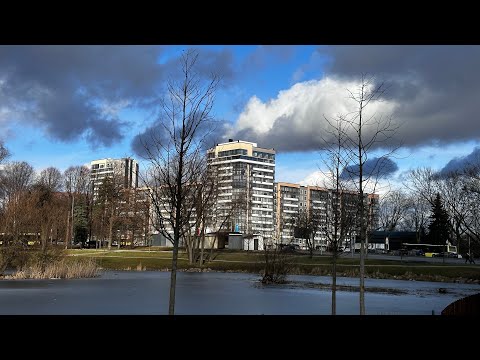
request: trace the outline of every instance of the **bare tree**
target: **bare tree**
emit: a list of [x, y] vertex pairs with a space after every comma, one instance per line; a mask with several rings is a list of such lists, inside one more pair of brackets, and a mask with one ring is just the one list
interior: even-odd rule
[[320, 211], [313, 209], [300, 208], [297, 213], [293, 215], [289, 223], [288, 221], [284, 224], [288, 226], [290, 225], [293, 227], [294, 233], [294, 237], [304, 240], [306, 245], [309, 252], [309, 257], [313, 259], [313, 252], [315, 249], [315, 235], [320, 228], [321, 222], [321, 215]]
[[430, 205], [434, 204], [436, 194], [438, 189], [437, 190], [435, 179], [435, 172], [430, 168], [419, 168], [411, 171], [408, 175], [408, 182], [404, 185], [418, 196], [426, 200]]
[[475, 202], [471, 200], [476, 198], [469, 190], [469, 174], [465, 172], [452, 172], [448, 174], [439, 174], [429, 168], [419, 168], [410, 172], [406, 186], [419, 198], [433, 206], [435, 201], [436, 194], [441, 192], [445, 207], [449, 216], [451, 229], [455, 237], [457, 246], [461, 246], [461, 241], [465, 233], [477, 238], [476, 231], [473, 231], [476, 220], [472, 214], [477, 214]]
[[263, 251], [264, 257], [264, 272], [261, 280], [263, 284], [271, 284], [269, 283], [278, 284], [285, 283], [287, 276], [291, 270], [292, 265], [288, 253], [284, 250], [288, 248], [280, 246], [283, 245], [275, 234], [273, 237], [265, 242]]
[[208, 188], [211, 188], [211, 183], [197, 183], [191, 186], [197, 186], [197, 191], [191, 191], [192, 198], [185, 198], [189, 208], [193, 209], [191, 220], [187, 223], [183, 232], [186, 251], [188, 256], [189, 264], [194, 264], [197, 260], [197, 256], [201, 243], [202, 235], [205, 229], [205, 212], [209, 211], [207, 207], [209, 194], [210, 192]]
[[399, 190], [395, 190], [387, 193], [382, 198], [380, 205], [379, 215], [380, 227], [382, 229], [385, 231], [393, 231], [397, 229], [400, 225], [407, 215], [407, 212], [410, 206], [410, 199], [406, 195], [406, 194]]
[[413, 231], [416, 233], [416, 239], [417, 243], [420, 243], [420, 240], [423, 235], [428, 224], [428, 218], [430, 210], [429, 204], [422, 196], [418, 196], [414, 193], [410, 193], [407, 199], [408, 207], [405, 214], [404, 221], [402, 225], [402, 229]]
[[62, 190], [62, 183], [63, 177], [61, 173], [57, 168], [53, 167], [49, 167], [41, 171], [39, 176], [38, 183], [44, 186], [50, 190], [54, 192]]
[[59, 203], [59, 198], [55, 193], [62, 188], [62, 174], [57, 168], [49, 167], [41, 172], [36, 182], [33, 187], [32, 196], [35, 196], [35, 205], [34, 209], [38, 219], [38, 224], [40, 228], [40, 239], [42, 246], [42, 252], [45, 253], [47, 249], [47, 242], [53, 231], [53, 225], [59, 216], [59, 211], [61, 207]]
[[[385, 82], [376, 82], [374, 78], [362, 74], [361, 81], [356, 91], [348, 90], [350, 99], [355, 103], [356, 109], [343, 118], [346, 123], [345, 134], [347, 134], [345, 145], [349, 150], [348, 163], [352, 165], [348, 168], [350, 177], [358, 192], [358, 211], [356, 219], [358, 224], [358, 234], [360, 242], [360, 315], [365, 315], [365, 246], [369, 224], [368, 208], [365, 193], [370, 188], [371, 192], [375, 192], [382, 169], [388, 163], [384, 160], [393, 155], [398, 146], [392, 148], [390, 142], [398, 128], [393, 122], [392, 117], [385, 117], [375, 114], [371, 115], [366, 112], [372, 104], [381, 100], [386, 90]], [[390, 148], [385, 154], [376, 158], [370, 169], [366, 169], [366, 164], [372, 152], [379, 147]]]
[[4, 234], [10, 234], [14, 243], [18, 241], [21, 228], [27, 221], [28, 223], [27, 217], [31, 215], [22, 210], [22, 201], [26, 199], [26, 193], [30, 188], [34, 179], [34, 170], [32, 166], [25, 162], [18, 162], [14, 161], [6, 164], [0, 176], [0, 185], [3, 202], [3, 206], [5, 211]]
[[151, 138], [143, 142], [147, 160], [149, 161], [148, 180], [152, 188], [152, 202], [157, 220], [156, 229], [173, 243], [173, 249], [169, 304], [169, 314], [174, 315], [177, 264], [179, 244], [189, 223], [192, 218], [193, 210], [186, 199], [194, 199], [200, 187], [193, 185], [200, 183], [206, 163], [203, 153], [207, 135], [211, 126], [211, 112], [214, 101], [214, 94], [220, 79], [213, 74], [209, 80], [203, 80], [196, 71], [198, 53], [188, 50], [182, 57], [181, 67], [182, 73], [182, 79], [176, 82], [173, 78], [168, 81], [168, 96], [161, 104], [161, 113], [158, 126], [155, 131], [151, 131]]
[[89, 191], [90, 185], [90, 170], [85, 166], [72, 166], [65, 170], [63, 178], [64, 178], [64, 187], [68, 194], [70, 201], [70, 211], [68, 215], [67, 214], [66, 228], [65, 249], [71, 244], [74, 233], [74, 210], [76, 198], [83, 196]]
[[150, 190], [149, 188], [129, 188], [122, 190], [119, 208], [119, 224], [121, 232], [121, 239], [125, 239], [125, 246], [129, 241], [132, 248], [141, 243], [145, 245], [148, 238], [150, 213], [150, 198], [148, 194]]
[[357, 206], [355, 193], [348, 190], [348, 185], [346, 180], [342, 177], [342, 173], [347, 170], [348, 162], [348, 155], [346, 143], [345, 124], [344, 118], [340, 116], [333, 121], [326, 119], [328, 126], [326, 132], [331, 140], [323, 139], [323, 154], [322, 159], [325, 169], [323, 172], [327, 179], [324, 183], [324, 187], [329, 189], [325, 209], [325, 220], [322, 227], [330, 250], [332, 254], [332, 291], [331, 314], [336, 315], [336, 271], [337, 260], [341, 253], [342, 244], [352, 235], [354, 217]]
[[463, 179], [464, 183], [462, 187], [466, 195], [468, 207], [470, 209], [464, 225], [467, 231], [467, 235], [470, 243], [471, 238], [479, 244], [480, 242], [480, 168], [480, 159], [476, 159], [475, 162], [468, 165], [463, 172]]
[[458, 172], [451, 172], [443, 176], [437, 176], [436, 181], [438, 190], [442, 195], [442, 199], [446, 210], [449, 215], [451, 226], [452, 235], [454, 236], [457, 247], [457, 251], [459, 251], [461, 246], [462, 238], [467, 231], [466, 225], [469, 225], [471, 219], [470, 215], [471, 209], [470, 196], [465, 185], [465, 174]]
[[4, 161], [9, 155], [9, 151], [8, 150], [4, 145], [3, 141], [0, 141], [0, 163]]

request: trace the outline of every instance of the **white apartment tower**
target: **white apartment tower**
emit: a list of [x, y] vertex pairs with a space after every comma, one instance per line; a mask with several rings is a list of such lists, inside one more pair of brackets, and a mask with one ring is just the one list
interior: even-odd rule
[[102, 159], [91, 161], [91, 179], [93, 186], [94, 197], [98, 195], [98, 190], [105, 177], [112, 177], [115, 173], [123, 178], [123, 188], [138, 188], [138, 171], [139, 167], [137, 161], [131, 158], [114, 159], [110, 158]]
[[217, 195], [213, 209], [211, 230], [216, 231], [221, 230], [241, 233], [246, 236], [253, 235], [262, 235], [266, 241], [272, 238], [274, 229], [274, 198], [275, 150], [258, 147], [256, 143], [239, 140], [234, 141], [230, 139], [229, 142], [219, 144], [207, 151], [209, 170], [215, 174]]

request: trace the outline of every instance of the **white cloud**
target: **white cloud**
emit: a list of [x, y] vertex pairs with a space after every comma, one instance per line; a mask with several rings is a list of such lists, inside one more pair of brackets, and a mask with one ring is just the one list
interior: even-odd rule
[[330, 187], [329, 184], [331, 181], [331, 176], [329, 172], [323, 172], [320, 170], [313, 172], [306, 176], [303, 180], [298, 183], [305, 186], [307, 185], [314, 186], [326, 187]]
[[[317, 149], [322, 144], [321, 139], [326, 137], [325, 129], [329, 128], [323, 116], [332, 118], [355, 110], [355, 102], [348, 98], [347, 89], [357, 89], [359, 83], [351, 80], [343, 80], [331, 77], [326, 77], [320, 80], [313, 80], [297, 83], [290, 88], [279, 92], [277, 97], [264, 102], [255, 96], [251, 97], [244, 109], [233, 126], [232, 132], [243, 138], [247, 137], [254, 138], [261, 146], [272, 147], [281, 150], [308, 150]], [[371, 103], [365, 112], [366, 118], [373, 115], [390, 114], [398, 107], [396, 103], [389, 100]]]
[[[403, 187], [403, 185], [400, 180], [396, 177], [391, 177], [389, 180], [385, 179], [379, 179], [375, 184], [373, 181], [367, 184], [364, 190], [365, 192], [370, 193], [374, 192], [382, 196], [395, 189], [399, 189]], [[320, 170], [310, 173], [302, 180], [298, 183], [305, 186], [307, 185], [324, 187], [328, 188], [332, 188], [331, 182], [331, 176], [329, 172], [324, 172]], [[354, 185], [353, 183], [348, 186], [352, 189], [356, 189], [355, 183]]]

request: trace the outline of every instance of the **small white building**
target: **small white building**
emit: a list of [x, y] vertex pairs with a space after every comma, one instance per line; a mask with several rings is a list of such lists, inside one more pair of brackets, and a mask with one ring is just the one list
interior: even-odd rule
[[261, 234], [246, 235], [239, 233], [229, 233], [228, 238], [228, 249], [251, 250], [264, 250], [264, 240]]

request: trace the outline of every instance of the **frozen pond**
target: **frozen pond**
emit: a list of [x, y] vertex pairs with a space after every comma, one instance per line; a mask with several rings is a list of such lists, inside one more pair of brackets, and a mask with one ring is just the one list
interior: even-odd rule
[[[89, 279], [59, 280], [0, 280], [0, 314], [89, 314], [93, 315], [106, 314], [168, 314], [169, 285], [170, 273], [149, 271], [141, 272], [107, 271], [97, 278]], [[317, 276], [289, 276], [292, 284], [277, 286], [261, 286], [258, 275], [238, 273], [188, 273], [182, 272], [177, 274], [176, 314], [291, 314], [330, 315], [331, 295], [329, 289], [315, 288], [315, 284], [329, 284], [332, 278]], [[462, 297], [480, 292], [480, 284], [441, 283], [394, 280], [366, 279], [366, 288], [375, 288], [375, 292], [366, 291], [366, 312], [370, 315], [431, 315], [433, 310], [437, 315], [450, 303]], [[357, 291], [337, 291], [337, 315], [359, 315], [359, 296]], [[339, 278], [337, 284], [347, 286], [358, 286], [358, 279], [350, 278]], [[446, 289], [446, 293], [442, 294], [438, 292], [439, 287]]]

